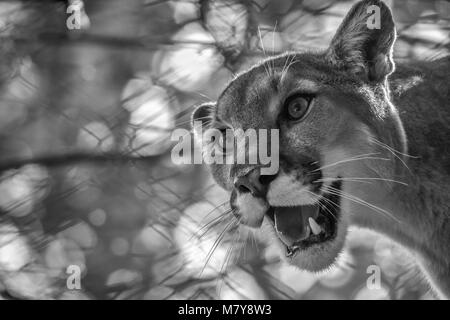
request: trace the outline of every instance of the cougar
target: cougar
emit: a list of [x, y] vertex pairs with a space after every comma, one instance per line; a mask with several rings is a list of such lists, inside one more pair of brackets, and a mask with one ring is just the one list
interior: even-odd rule
[[[396, 39], [396, 30], [390, 9], [380, 0], [365, 0], [355, 4], [341, 23], [328, 48], [319, 52], [289, 52], [266, 59], [235, 77], [223, 91], [216, 102], [204, 103], [193, 110], [192, 121], [201, 121], [203, 130], [194, 134], [202, 136], [206, 127], [221, 130], [278, 129], [279, 167], [275, 174], [261, 175], [262, 164], [209, 164], [215, 182], [230, 192], [230, 205], [240, 224], [257, 229], [269, 243], [276, 244], [283, 259], [301, 269], [316, 272], [325, 270], [334, 264], [345, 244], [348, 227], [353, 225], [374, 230], [389, 237], [411, 252], [437, 295], [442, 298], [450, 298], [450, 156], [449, 57], [427, 62], [394, 63], [393, 46]], [[367, 23], [374, 5], [379, 8], [380, 28], [370, 28]], [[224, 147], [219, 140], [204, 144], [203, 148]]]

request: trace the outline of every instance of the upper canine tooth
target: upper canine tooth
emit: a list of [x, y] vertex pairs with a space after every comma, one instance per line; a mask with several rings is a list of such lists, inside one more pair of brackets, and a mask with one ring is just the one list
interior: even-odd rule
[[314, 235], [317, 235], [321, 233], [322, 229], [312, 217], [310, 217], [308, 218], [309, 224]]

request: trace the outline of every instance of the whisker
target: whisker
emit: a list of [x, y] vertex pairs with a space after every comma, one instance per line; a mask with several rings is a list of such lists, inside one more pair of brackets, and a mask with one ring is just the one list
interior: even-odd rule
[[228, 201], [224, 201], [224, 202], [218, 205], [212, 209], [209, 213], [204, 216], [206, 217], [203, 217], [202, 221], [209, 217], [212, 213], [221, 207], [223, 207], [223, 206], [228, 204], [230, 202]]
[[[283, 67], [283, 69], [281, 73], [280, 81], [281, 83], [283, 79], [287, 73], [290, 67], [294, 64], [298, 62], [298, 60], [295, 60], [296, 56], [294, 55], [292, 55], [286, 68]], [[287, 58], [286, 61], [288, 60]]]
[[333, 201], [324, 197], [322, 197], [321, 200], [325, 201], [329, 204], [339, 209], [343, 209], [342, 208], [341, 206], [337, 204]]
[[258, 34], [260, 42], [261, 47], [265, 57], [267, 57], [267, 56], [264, 46], [262, 39], [261, 30], [259, 25], [258, 28]]
[[318, 199], [318, 202], [317, 202], [320, 207], [326, 209], [333, 217], [336, 221], [338, 221], [337, 217], [332, 213], [329, 210], [326, 206], [327, 205], [322, 204], [320, 201], [324, 200], [329, 201], [336, 207], [340, 209], [340, 206], [336, 204], [330, 200], [325, 198], [326, 197], [321, 197], [312, 192], [308, 190], [304, 190], [308, 193], [312, 195]]
[[228, 216], [227, 214], [224, 214], [219, 216], [212, 221], [207, 224], [202, 226], [199, 230], [194, 233], [193, 234], [190, 239], [194, 238], [195, 237], [199, 239], [201, 239], [212, 230], [217, 226], [224, 222], [225, 219], [229, 217]]
[[230, 259], [236, 243], [236, 241], [239, 235], [239, 233], [235, 235], [234, 235], [231, 243], [228, 249], [227, 250], [225, 257], [224, 262], [222, 265], [220, 272], [221, 274], [227, 271], [228, 270], [228, 266], [231, 259]]
[[219, 245], [222, 241], [228, 231], [235, 225], [236, 225], [236, 220], [232, 219], [224, 228], [217, 238], [214, 242], [206, 257], [205, 263], [200, 273], [200, 275], [202, 275], [212, 256]]
[[[187, 120], [176, 122], [175, 123], [175, 127], [178, 127], [187, 123], [191, 123], [192, 120], [191, 119], [187, 119]], [[210, 116], [203, 116], [205, 117], [200, 117], [194, 120], [198, 121], [207, 119], [211, 119], [212, 122], [212, 120]]]
[[364, 181], [367, 180], [377, 180], [384, 181], [401, 184], [407, 186], [408, 186], [408, 184], [404, 182], [396, 180], [384, 178], [368, 177], [347, 177], [343, 178], [327, 178], [317, 179], [316, 181], [320, 182], [333, 181], [337, 180], [346, 181], [361, 182], [365, 182], [370, 183], [370, 181]]
[[[374, 138], [371, 138], [372, 142], [376, 144], [381, 147], [385, 148], [387, 150], [401, 162], [408, 170], [411, 174], [411, 171], [409, 167], [407, 165], [403, 159], [396, 154], [393, 149], [385, 144], [379, 141]], [[402, 155], [404, 155], [403, 153]]]
[[207, 95], [203, 93], [196, 91], [191, 92], [194, 93], [198, 95], [203, 98], [207, 99], [207, 101], [213, 101], [213, 99]]
[[229, 262], [233, 252], [234, 248], [235, 241], [237, 237], [237, 235], [236, 234], [233, 238], [232, 242], [227, 250], [224, 261], [221, 268], [219, 273], [220, 277], [218, 277], [217, 281], [219, 282], [221, 279], [220, 286], [218, 284], [215, 286], [219, 286], [218, 289], [218, 293], [219, 297], [224, 283], [224, 281], [228, 268]]
[[393, 152], [404, 156], [406, 157], [415, 158], [421, 158], [418, 156], [414, 156], [409, 154], [403, 153], [384, 143], [373, 137], [369, 138], [374, 142], [378, 143], [383, 146], [387, 148]]
[[286, 56], [285, 61], [281, 70], [281, 75], [280, 79], [282, 78], [285, 68], [287, 65], [287, 63], [290, 58], [291, 57], [287, 57]]
[[365, 201], [358, 197], [344, 192], [340, 190], [330, 186], [326, 186], [327, 191], [331, 193], [342, 197], [346, 199], [362, 205], [372, 209], [385, 215], [389, 217], [397, 222], [401, 223], [401, 221], [394, 217], [392, 214], [385, 210], [381, 208], [366, 201]]
[[[365, 153], [367, 154], [362, 154], [358, 155], [345, 159], [344, 160], [353, 159], [359, 159], [359, 158], [368, 156], [377, 155], [381, 153]], [[313, 172], [318, 171], [325, 167], [322, 166], [310, 172]], [[337, 162], [329, 164], [326, 166], [332, 166], [336, 164]], [[315, 161], [314, 164], [317, 164], [318, 162], [319, 161]], [[342, 160], [337, 161], [339, 162], [342, 161]]]
[[[210, 120], [202, 121], [202, 128], [208, 127], [212, 124], [213, 120], [211, 118]], [[176, 127], [179, 127], [186, 124], [186, 123], [190, 123], [191, 120], [186, 120], [186, 122], [182, 123], [180, 123], [176, 124]], [[206, 119], [209, 117], [204, 118]]]
[[[258, 33], [261, 46], [262, 50], [264, 54], [264, 57], [268, 57], [267, 56], [262, 39], [261, 30], [259, 25], [258, 28]], [[270, 73], [266, 66], [265, 62], [263, 62], [263, 66], [265, 70], [268, 77], [270, 78]]]
[[319, 201], [318, 204], [321, 208], [325, 210], [337, 221], [338, 221], [337, 217], [329, 210], [327, 206], [323, 204]]
[[[275, 34], [277, 26], [278, 21], [276, 21], [274, 27], [272, 34], [272, 54], [276, 53], [275, 52]], [[275, 73], [275, 61], [276, 60], [272, 59], [272, 75], [276, 74]]]
[[332, 182], [337, 180], [342, 181], [358, 182], [362, 183], [371, 184], [373, 183], [369, 181], [360, 180], [358, 179], [344, 178], [322, 178], [324, 179], [319, 179], [316, 181], [321, 182]]
[[370, 157], [357, 157], [341, 160], [331, 164], [325, 165], [321, 167], [311, 171], [312, 172], [323, 170], [325, 168], [327, 168], [335, 166], [339, 164], [355, 161], [362, 160], [378, 160], [389, 161], [392, 159], [377, 157], [372, 157], [368, 156]]
[[[233, 216], [229, 214], [233, 211], [231, 210], [227, 211], [226, 211], [206, 224], [202, 226], [199, 230], [192, 235], [191, 240], [193, 237], [197, 237], [200, 239], [204, 237], [207, 233], [213, 229], [213, 228], [221, 223], [227, 218], [233, 219]], [[204, 230], [205, 230], [203, 233], [199, 234], [199, 233]]]

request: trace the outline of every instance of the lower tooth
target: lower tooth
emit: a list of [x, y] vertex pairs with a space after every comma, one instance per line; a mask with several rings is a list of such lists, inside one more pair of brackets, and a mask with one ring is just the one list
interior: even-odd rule
[[311, 229], [308, 225], [307, 228], [306, 235], [305, 239], [309, 237], [311, 234]]
[[286, 256], [289, 257], [293, 256], [296, 251], [298, 248], [298, 246], [294, 246], [292, 247], [287, 247], [286, 250]]

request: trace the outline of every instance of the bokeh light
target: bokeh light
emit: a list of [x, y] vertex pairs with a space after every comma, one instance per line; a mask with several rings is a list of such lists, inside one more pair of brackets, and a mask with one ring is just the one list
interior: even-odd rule
[[[411, 256], [405, 250], [382, 236], [366, 230], [351, 228], [344, 253], [333, 268], [317, 274], [299, 270], [286, 264], [274, 246], [267, 246], [257, 232], [234, 227], [229, 205], [229, 193], [216, 184], [204, 165], [176, 165], [170, 160], [171, 134], [177, 128], [189, 129], [192, 110], [201, 103], [216, 100], [231, 79], [263, 58], [289, 50], [321, 50], [327, 47], [338, 25], [354, 1], [309, 0], [253, 1], [228, 0], [186, 1], [68, 1], [81, 10], [81, 28], [69, 31], [66, 26], [67, 15], [62, 1], [49, 1], [37, 6], [31, 1], [0, 1], [0, 103], [0, 163], [5, 169], [0, 171], [0, 298], [57, 299], [434, 299]], [[436, 0], [389, 1], [397, 24], [398, 37], [394, 54], [397, 59], [429, 60], [448, 55], [450, 6], [448, 1]], [[71, 290], [66, 287], [68, 265], [81, 269], [81, 290]], [[367, 287], [369, 266], [380, 267], [381, 287], [377, 289]]]

